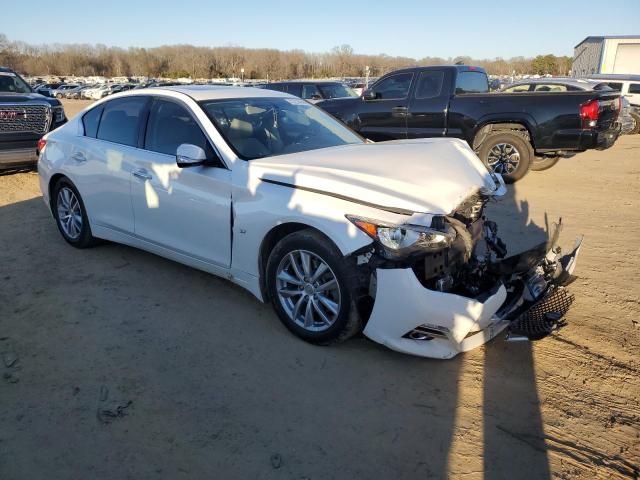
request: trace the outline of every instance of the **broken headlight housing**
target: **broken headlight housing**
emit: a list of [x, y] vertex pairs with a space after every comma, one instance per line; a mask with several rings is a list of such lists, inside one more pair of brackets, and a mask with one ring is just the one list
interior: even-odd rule
[[392, 257], [403, 256], [418, 251], [438, 251], [450, 246], [456, 237], [456, 231], [450, 226], [445, 224], [443, 228], [439, 229], [407, 224], [395, 225], [383, 222], [350, 215], [345, 217], [358, 228], [376, 241]]

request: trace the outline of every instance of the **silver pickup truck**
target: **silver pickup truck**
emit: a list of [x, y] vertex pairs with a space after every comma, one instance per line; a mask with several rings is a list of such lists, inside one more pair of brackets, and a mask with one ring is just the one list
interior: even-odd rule
[[35, 165], [37, 158], [37, 143], [43, 135], [67, 122], [63, 106], [59, 100], [34, 93], [26, 81], [15, 72], [8, 68], [0, 67], [0, 170], [24, 167]]

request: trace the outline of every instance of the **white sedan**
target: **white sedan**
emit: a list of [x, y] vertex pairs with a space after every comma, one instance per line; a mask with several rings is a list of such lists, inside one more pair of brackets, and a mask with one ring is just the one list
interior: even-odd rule
[[555, 245], [544, 245], [504, 261], [505, 246], [496, 235], [496, 224], [483, 220], [482, 211], [487, 200], [505, 191], [500, 178], [489, 173], [465, 142], [454, 139], [428, 139], [370, 143], [318, 108], [290, 95], [263, 89], [199, 86], [149, 88], [113, 95], [94, 104], [40, 141], [38, 167], [42, 194], [65, 241], [81, 249], [104, 239], [137, 247], [226, 278], [251, 291], [260, 301], [269, 301], [286, 327], [302, 339], [321, 345], [344, 339], [361, 331], [371, 339], [399, 351], [428, 357], [449, 358], [482, 344], [508, 327], [517, 338], [539, 338], [559, 327], [572, 299], [563, 286], [571, 281], [578, 248], [562, 257]]

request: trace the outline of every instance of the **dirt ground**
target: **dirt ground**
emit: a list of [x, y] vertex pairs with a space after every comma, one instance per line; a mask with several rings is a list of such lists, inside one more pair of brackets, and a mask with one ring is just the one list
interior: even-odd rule
[[[569, 248], [578, 234], [586, 235], [577, 271], [581, 278], [571, 287], [577, 299], [567, 318], [568, 326], [552, 337], [536, 343], [507, 343], [498, 338], [484, 347], [444, 362], [400, 355], [360, 337], [335, 347], [313, 347], [290, 335], [268, 307], [231, 283], [144, 252], [109, 243], [83, 252], [65, 244], [40, 198], [37, 174], [27, 173], [0, 176], [0, 412], [0, 479], [153, 479], [157, 478], [320, 479], [384, 478], [543, 479], [639, 478], [640, 426], [640, 136], [622, 138], [609, 151], [591, 151], [563, 161], [547, 172], [531, 173], [488, 213], [499, 224], [512, 252], [533, 244], [544, 235], [545, 225], [562, 216], [565, 224], [563, 243]], [[69, 115], [78, 110], [82, 102], [66, 102]]]

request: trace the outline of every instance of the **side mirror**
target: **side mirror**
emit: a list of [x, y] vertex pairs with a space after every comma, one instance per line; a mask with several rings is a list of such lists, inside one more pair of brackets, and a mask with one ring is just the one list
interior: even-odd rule
[[372, 90], [365, 90], [363, 93], [363, 99], [366, 100], [374, 100], [377, 98], [377, 94]]
[[207, 160], [205, 151], [201, 147], [191, 144], [182, 144], [178, 146], [176, 156], [176, 162], [179, 168], [184, 168], [198, 166], [202, 165]]
[[310, 99], [313, 100], [322, 100], [322, 96], [318, 94], [313, 94]]

